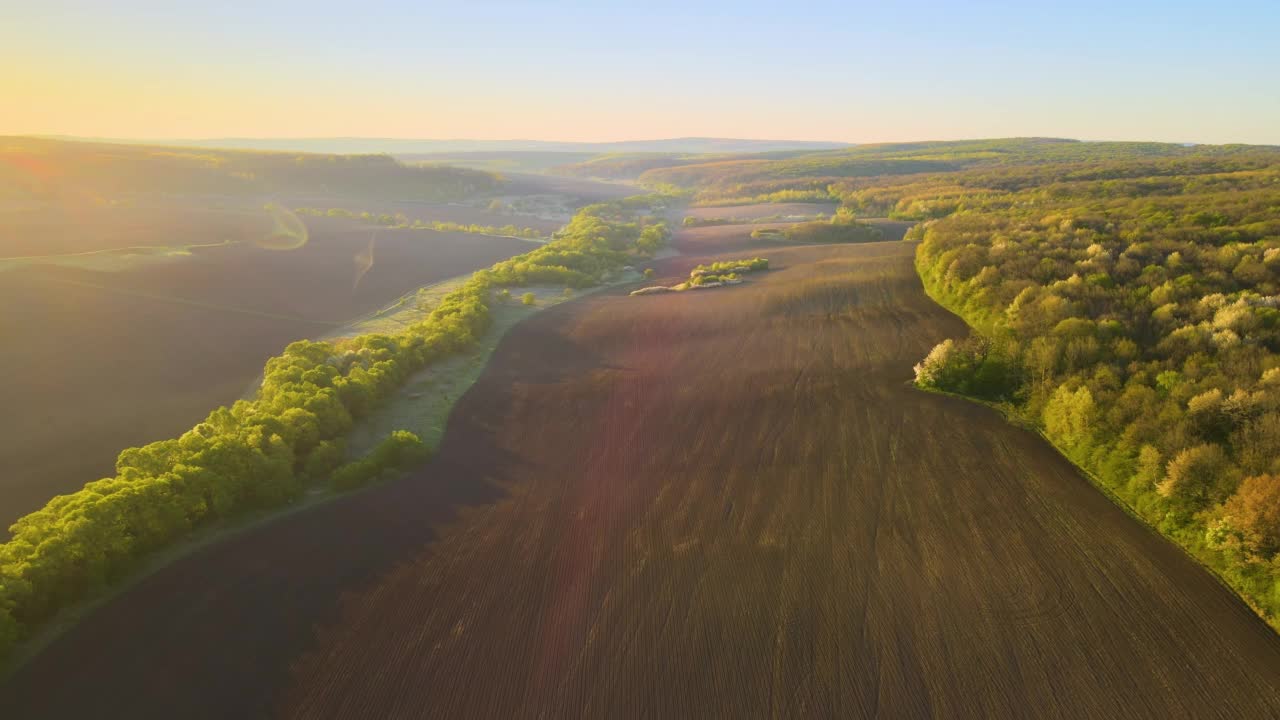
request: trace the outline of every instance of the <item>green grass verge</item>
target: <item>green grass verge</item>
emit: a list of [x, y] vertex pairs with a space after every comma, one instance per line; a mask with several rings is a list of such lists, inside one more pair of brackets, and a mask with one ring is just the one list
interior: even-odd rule
[[[427, 447], [435, 450], [443, 436], [448, 416], [456, 402], [479, 378], [502, 337], [520, 321], [542, 310], [572, 299], [593, 293], [610, 286], [642, 280], [640, 273], [628, 272], [614, 282], [566, 295], [563, 287], [538, 286], [510, 288], [511, 300], [493, 304], [492, 326], [479, 343], [465, 351], [437, 362], [413, 376], [391, 397], [360, 422], [348, 438], [348, 454], [354, 457], [363, 455], [394, 430], [407, 430], [417, 435]], [[378, 323], [405, 321], [385, 317], [369, 321], [375, 326], [361, 328], [359, 332], [372, 332]], [[518, 298], [526, 292], [531, 292], [535, 297], [535, 305], [523, 305]], [[406, 308], [401, 311], [405, 316], [415, 313], [413, 309]]]

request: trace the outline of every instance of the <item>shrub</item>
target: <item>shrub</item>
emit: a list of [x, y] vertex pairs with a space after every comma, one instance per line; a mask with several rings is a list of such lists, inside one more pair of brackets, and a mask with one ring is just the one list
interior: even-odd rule
[[528, 306], [532, 306], [536, 304], [536, 296], [531, 292], [526, 292], [521, 296], [521, 300], [522, 304]]
[[356, 488], [380, 477], [388, 471], [404, 469], [429, 458], [429, 451], [417, 435], [405, 430], [398, 430], [393, 432], [362, 458], [343, 465], [334, 471], [330, 481], [336, 490], [348, 490]]

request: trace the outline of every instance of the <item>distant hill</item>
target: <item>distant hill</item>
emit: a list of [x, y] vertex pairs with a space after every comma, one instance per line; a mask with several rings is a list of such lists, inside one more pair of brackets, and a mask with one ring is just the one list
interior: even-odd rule
[[1171, 160], [1242, 155], [1258, 151], [1260, 147], [1236, 145], [1216, 146], [1144, 142], [1087, 142], [1069, 139], [1032, 137], [996, 139], [869, 144], [824, 151], [697, 156], [680, 154], [620, 154], [597, 157], [555, 169], [559, 173], [579, 177], [602, 177], [633, 180], [650, 187], [697, 188], [704, 200], [716, 196], [755, 196], [762, 192], [792, 191], [816, 197], [824, 197], [828, 183], [849, 179], [953, 172], [974, 167], [995, 167], [1076, 163], [1083, 167], [1120, 161]]
[[137, 193], [184, 194], [212, 194], [247, 198], [277, 194], [337, 194], [354, 196], [439, 201], [453, 200], [497, 189], [503, 182], [492, 173], [455, 167], [412, 166], [382, 154], [341, 155], [292, 152], [276, 152], [63, 141], [41, 138], [0, 136], [0, 203], [58, 203], [70, 197], [88, 197], [104, 201]]
[[57, 136], [53, 139], [82, 140], [101, 142], [229, 149], [268, 150], [326, 153], [380, 153], [394, 155], [415, 155], [453, 153], [566, 152], [595, 154], [652, 152], [697, 154], [704, 153], [748, 153], [787, 150], [817, 150], [849, 147], [849, 143], [835, 142], [715, 138], [699, 137], [609, 142], [566, 142], [531, 140], [408, 139], [343, 137], [331, 138], [222, 138], [154, 139], [81, 138]]
[[600, 156], [598, 153], [557, 151], [477, 151], [473, 152], [411, 153], [397, 153], [394, 158], [407, 163], [422, 163], [470, 168], [497, 173], [546, 173], [562, 166], [578, 164]]

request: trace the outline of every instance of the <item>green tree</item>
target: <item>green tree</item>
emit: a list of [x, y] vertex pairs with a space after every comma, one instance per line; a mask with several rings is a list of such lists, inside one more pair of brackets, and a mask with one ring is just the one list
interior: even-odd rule
[[1073, 391], [1065, 386], [1060, 386], [1054, 393], [1044, 410], [1043, 417], [1045, 431], [1049, 438], [1066, 450], [1069, 457], [1076, 459], [1087, 457], [1093, 445], [1096, 417], [1096, 408], [1093, 396], [1088, 387], [1082, 386]]
[[1158, 489], [1161, 495], [1180, 504], [1184, 508], [1197, 511], [1206, 507], [1211, 503], [1224, 501], [1235, 489], [1236, 480], [1226, 454], [1218, 444], [1201, 444], [1184, 450], [1176, 455], [1168, 464], [1164, 480], [1159, 484]]
[[1230, 525], [1238, 531], [1244, 544], [1250, 551], [1269, 558], [1280, 551], [1280, 477], [1269, 475], [1246, 477], [1225, 505], [1224, 514]]

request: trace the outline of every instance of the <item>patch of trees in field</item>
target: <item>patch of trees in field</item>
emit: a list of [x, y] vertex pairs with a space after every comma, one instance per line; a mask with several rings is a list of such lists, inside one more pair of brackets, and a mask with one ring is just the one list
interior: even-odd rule
[[769, 239], [804, 244], [847, 243], [876, 242], [884, 239], [884, 233], [879, 228], [859, 222], [849, 213], [843, 209], [829, 220], [797, 223], [781, 228], [760, 228], [752, 231], [751, 237], [757, 239]]
[[304, 207], [295, 209], [295, 214], [305, 216], [356, 219], [385, 227], [397, 229], [432, 230], [442, 232], [457, 232], [516, 237], [528, 239], [541, 239], [545, 236], [538, 230], [528, 227], [519, 227], [513, 224], [498, 226], [460, 223], [449, 221], [426, 221], [419, 219], [410, 219], [402, 213], [375, 213], [368, 211], [357, 212], [341, 208], [316, 208]]
[[[687, 281], [671, 286], [652, 286], [641, 288], [631, 292], [630, 296], [639, 296], [715, 288], [743, 283], [742, 275], [769, 269], [768, 258], [756, 258], [722, 261], [696, 266], [691, 270]], [[652, 269], [650, 268], [643, 273], [646, 278], [652, 277]]]
[[1142, 517], [1217, 571], [1271, 623], [1280, 628], [1280, 149], [1226, 148], [1165, 158], [1143, 158], [982, 170], [877, 187], [847, 188], [846, 202], [935, 221], [927, 224], [916, 262], [929, 292], [980, 331], [978, 338], [940, 343], [916, 369], [919, 384], [997, 401], [1039, 426], [1051, 441]]
[[824, 213], [819, 212], [814, 214], [798, 215], [790, 215], [778, 214], [749, 218], [715, 217], [707, 217], [687, 216], [683, 218], [682, 226], [687, 228], [717, 226], [736, 224], [771, 224], [789, 221], [804, 220], [820, 221], [831, 219]]
[[753, 230], [752, 237], [767, 237], [771, 234], [776, 234], [786, 241], [801, 244], [846, 243], [876, 242], [884, 239], [883, 232], [876, 227], [856, 222], [816, 222], [798, 223], [779, 230]]
[[692, 216], [685, 216], [682, 221], [682, 226], [687, 228], [696, 227], [719, 226], [723, 225], [736, 224], [735, 220], [723, 217], [703, 218]]
[[734, 185], [719, 190], [707, 189], [698, 193], [692, 204], [699, 207], [725, 207], [772, 203], [829, 203], [834, 199], [828, 189], [829, 181], [800, 180], [787, 183], [798, 187], [777, 189], [778, 183], [768, 182]]
[[45, 507], [18, 520], [11, 528], [12, 539], [0, 546], [0, 659], [31, 630], [65, 607], [124, 576], [144, 557], [214, 523], [253, 511], [279, 507], [298, 499], [305, 489], [327, 478], [339, 490], [364, 484], [388, 469], [421, 460], [424, 449], [411, 433], [395, 433], [365, 458], [344, 465], [346, 433], [415, 372], [476, 342], [489, 327], [491, 306], [500, 288], [546, 283], [574, 287], [592, 286], [665, 243], [666, 227], [637, 217], [646, 200], [627, 200], [584, 207], [550, 243], [477, 272], [462, 286], [445, 296], [426, 319], [397, 334], [373, 334], [325, 342], [297, 341], [267, 363], [261, 387], [254, 397], [217, 410], [183, 436], [123, 451], [117, 460], [115, 476], [89, 483], [78, 492], [53, 498]]
[[756, 257], [748, 259], [721, 261], [696, 266], [690, 273], [688, 283], [692, 286], [704, 286], [710, 284], [719, 284], [732, 283], [739, 280], [741, 275], [769, 269], [769, 259]]

